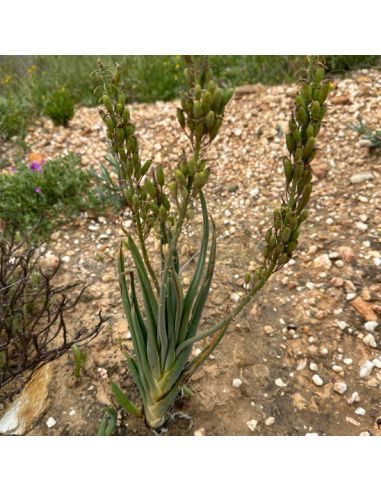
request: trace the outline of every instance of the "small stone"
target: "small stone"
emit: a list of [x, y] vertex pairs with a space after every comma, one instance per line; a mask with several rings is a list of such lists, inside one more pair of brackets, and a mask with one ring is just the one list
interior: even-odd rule
[[239, 302], [240, 298], [239, 294], [235, 293], [234, 293], [232, 294], [231, 294], [230, 298], [232, 301], [236, 303]]
[[379, 359], [374, 359], [372, 362], [374, 366], [375, 367], [379, 369], [381, 369], [381, 360]]
[[274, 331], [273, 327], [270, 325], [265, 325], [264, 328], [265, 333], [268, 335], [272, 334]]
[[275, 420], [275, 418], [271, 416], [269, 417], [265, 420], [265, 424], [266, 426], [270, 426], [274, 424]]
[[317, 257], [313, 260], [313, 264], [314, 268], [320, 269], [324, 269], [329, 270], [331, 267], [332, 263], [330, 259], [329, 258], [328, 254], [323, 254]]
[[342, 330], [343, 330], [347, 327], [347, 323], [344, 321], [340, 320], [336, 320], [336, 325]]
[[373, 261], [376, 267], [380, 267], [381, 265], [381, 258], [374, 258]]
[[201, 427], [203, 428], [200, 428], [194, 431], [194, 436], [205, 436], [205, 428]]
[[102, 282], [107, 283], [114, 282], [115, 280], [115, 279], [114, 275], [109, 273], [105, 273], [101, 278]]
[[365, 330], [371, 333], [374, 333], [375, 329], [377, 328], [379, 323], [376, 321], [368, 321], [364, 323], [364, 326]]
[[248, 427], [251, 432], [254, 432], [258, 423], [258, 421], [254, 419], [251, 420], [246, 423]]
[[347, 400], [348, 404], [353, 404], [355, 402], [359, 402], [360, 400], [359, 393], [356, 391], [352, 393], [351, 397]]
[[360, 366], [359, 373], [360, 378], [364, 378], [370, 375], [374, 366], [373, 362], [367, 360]]
[[359, 436], [370, 436], [370, 433], [368, 431], [364, 431], [360, 433]]
[[75, 409], [71, 409], [68, 414], [70, 415], [68, 416], [74, 416], [76, 413]]
[[287, 386], [287, 382], [286, 384], [282, 379], [283, 378], [277, 378], [275, 381], [275, 385], [278, 387], [282, 388]]
[[363, 232], [364, 232], [368, 229], [368, 225], [362, 222], [357, 222], [356, 224], [356, 228]]
[[357, 409], [356, 407], [355, 414], [360, 415], [362, 416], [366, 414], [366, 410], [362, 407], [358, 407]]
[[238, 378], [234, 378], [236, 379], [233, 379], [232, 384], [234, 388], [239, 388], [242, 384], [242, 380]]
[[332, 370], [337, 373], [343, 372], [341, 371], [344, 369], [340, 366], [335, 364], [332, 366]]
[[250, 195], [250, 196], [254, 198], [255, 197], [259, 194], [259, 188], [255, 188], [249, 191]]
[[66, 255], [64, 256], [63, 257], [62, 255], [61, 260], [66, 263], [70, 262], [70, 256]]
[[344, 394], [347, 390], [348, 388], [346, 383], [342, 382], [336, 382], [334, 385], [334, 391], [340, 394]]
[[363, 172], [365, 173], [360, 173], [352, 175], [350, 178], [350, 182], [353, 184], [355, 184], [362, 183], [362, 182], [374, 179], [374, 177], [373, 173], [369, 172]]
[[332, 225], [334, 224], [334, 220], [330, 217], [326, 219], [326, 224], [328, 225]]
[[310, 370], [315, 371], [315, 373], [318, 369], [318, 365], [316, 363], [312, 362], [311, 362], [309, 366]]
[[313, 383], [317, 386], [321, 386], [325, 383], [324, 382], [321, 377], [317, 374], [314, 374], [312, 377], [312, 379]]
[[342, 246], [338, 248], [338, 251], [345, 262], [349, 263], [353, 261], [355, 258], [355, 254], [352, 248], [347, 246]]
[[339, 287], [343, 286], [345, 280], [340, 277], [333, 277], [330, 282], [331, 285], [335, 287]]
[[350, 293], [346, 294], [346, 300], [352, 300], [358, 295], [355, 293]]
[[349, 365], [351, 365], [353, 363], [353, 359], [351, 358], [344, 358], [343, 360], [344, 364]]
[[326, 347], [322, 347], [324, 348], [321, 348], [320, 353], [323, 355], [327, 355], [329, 352], [327, 348]]
[[344, 262], [342, 260], [339, 260], [335, 261], [335, 266], [338, 268], [343, 268], [344, 266]]
[[51, 417], [49, 417], [46, 422], [47, 427], [50, 428], [51, 428], [55, 426], [57, 422], [55, 418]]
[[374, 336], [370, 333], [368, 333], [363, 339], [363, 343], [367, 346], [374, 348], [378, 347]]

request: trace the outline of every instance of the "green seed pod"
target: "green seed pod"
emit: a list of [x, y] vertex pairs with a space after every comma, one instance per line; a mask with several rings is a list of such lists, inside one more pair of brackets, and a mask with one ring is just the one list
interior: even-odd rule
[[132, 161], [128, 159], [126, 164], [126, 168], [127, 176], [130, 177], [131, 177], [134, 171], [134, 167]]
[[120, 92], [118, 96], [118, 103], [122, 104], [124, 107], [125, 101], [125, 94], [122, 92]]
[[[317, 153], [317, 149], [314, 149], [308, 158], [306, 162], [306, 164], [310, 164], [315, 157]], [[311, 176], [312, 178], [312, 175]]]
[[175, 174], [176, 178], [180, 184], [182, 184], [184, 186], [188, 185], [187, 184], [184, 174], [182, 173], [180, 169], [176, 169]]
[[268, 246], [265, 246], [264, 250], [263, 248], [263, 255], [265, 259], [268, 259], [270, 255], [270, 250]]
[[265, 236], [265, 240], [268, 244], [269, 243], [272, 236], [272, 228], [269, 228], [266, 233]]
[[196, 124], [195, 131], [197, 139], [201, 140], [204, 134], [204, 129], [206, 130], [204, 123], [204, 121], [200, 121]]
[[298, 94], [299, 95], [295, 96], [295, 103], [298, 107], [305, 106], [305, 100], [302, 95]]
[[107, 137], [109, 140], [113, 140], [114, 136], [114, 133], [111, 129], [107, 129], [106, 133]]
[[212, 99], [211, 106], [214, 111], [218, 112], [220, 109], [222, 104], [223, 92], [221, 88], [217, 88], [214, 93]]
[[190, 159], [192, 160], [188, 161], [188, 166], [187, 164], [188, 171], [191, 176], [194, 176], [196, 172], [196, 164], [194, 159]]
[[116, 113], [118, 114], [122, 114], [123, 110], [124, 109], [123, 104], [119, 103], [117, 103], [116, 108]]
[[183, 109], [186, 113], [191, 114], [193, 110], [193, 101], [186, 96], [187, 95], [182, 95], [180, 101], [181, 99], [181, 105]]
[[294, 150], [295, 146], [295, 144], [292, 136], [289, 132], [286, 137], [286, 142], [287, 148], [290, 154], [292, 154]]
[[319, 119], [320, 109], [320, 104], [318, 101], [314, 101], [311, 108], [311, 114], [312, 118], [316, 120]]
[[196, 100], [200, 100], [201, 96], [201, 87], [198, 83], [195, 87], [194, 92], [194, 97]]
[[281, 238], [283, 242], [287, 243], [290, 237], [291, 233], [291, 228], [289, 227], [285, 227], [282, 231]]
[[302, 175], [304, 170], [304, 164], [301, 162], [300, 162], [294, 165], [293, 181], [298, 182]]
[[159, 218], [161, 222], [165, 222], [167, 218], [168, 215], [167, 210], [164, 206], [165, 205], [161, 205], [159, 208]]
[[279, 243], [275, 249], [274, 254], [274, 259], [278, 258], [283, 252], [284, 250], [284, 245], [283, 243]]
[[[144, 202], [145, 202], [147, 198], [147, 192], [145, 188], [146, 187], [140, 187], [139, 192], [140, 190], [140, 197], [143, 203]], [[141, 215], [143, 219], [145, 215], [146, 214], [142, 212]]]
[[213, 94], [217, 87], [216, 83], [212, 80], [211, 79], [208, 83], [208, 87], [207, 85], [208, 91], [212, 94]]
[[327, 107], [328, 106], [324, 105], [322, 106], [321, 106], [319, 114], [319, 118], [321, 121], [324, 117], [327, 111]]
[[196, 163], [197, 170], [204, 170], [206, 165], [206, 161], [202, 159], [197, 162]]
[[311, 86], [309, 85], [304, 85], [302, 89], [303, 98], [308, 102], [311, 101], [312, 95]]
[[293, 134], [292, 134], [294, 142], [298, 144], [299, 143], [301, 142], [301, 134], [299, 129], [297, 127], [293, 132]]
[[291, 242], [292, 242], [298, 239], [300, 232], [299, 228], [297, 226], [292, 232], [290, 238]]
[[298, 122], [304, 126], [307, 126], [308, 122], [308, 116], [306, 110], [303, 108], [305, 107], [299, 107], [296, 113], [296, 118]]
[[132, 154], [136, 152], [138, 148], [138, 145], [136, 137], [133, 135], [132, 135], [128, 137], [127, 142], [127, 149], [128, 153]]
[[226, 106], [231, 99], [234, 93], [234, 89], [232, 88], [228, 88], [230, 89], [226, 89], [223, 93], [222, 102], [223, 106]]
[[291, 181], [292, 176], [293, 172], [293, 167], [291, 161], [286, 157], [284, 157], [283, 162], [284, 171], [287, 183]]
[[307, 138], [309, 138], [314, 136], [314, 126], [311, 124], [309, 124], [307, 128], [306, 133]]
[[320, 123], [316, 123], [313, 125], [314, 131], [314, 135], [316, 138], [319, 133], [321, 128], [321, 123], [319, 122]]
[[203, 115], [203, 111], [201, 102], [197, 101], [196, 101], [193, 108], [193, 116], [196, 120], [200, 119]]
[[153, 199], [157, 198], [156, 197], [156, 189], [152, 181], [148, 178], [145, 181], [144, 185], [149, 196]]
[[102, 102], [108, 112], [111, 114], [113, 113], [113, 107], [110, 99], [108, 95], [103, 95], [102, 100]]
[[208, 173], [207, 173], [204, 171], [200, 171], [195, 175], [193, 184], [194, 186], [194, 188], [199, 189], [203, 187], [206, 183], [208, 178]]
[[172, 195], [176, 200], [177, 197], [177, 183], [174, 181], [173, 181], [168, 184], [168, 187]]
[[122, 115], [122, 120], [125, 125], [129, 122], [130, 118], [130, 114], [128, 108], [126, 107], [124, 107]]
[[106, 116], [104, 121], [105, 121], [106, 124], [108, 129], [112, 131], [113, 130], [115, 129], [115, 125], [111, 117], [107, 116]]
[[313, 101], [317, 101], [319, 100], [320, 92], [320, 85], [316, 85], [318, 86], [314, 86], [312, 92], [312, 97]]
[[314, 149], [315, 145], [315, 138], [311, 136], [308, 140], [304, 148], [303, 154], [303, 158], [308, 158], [311, 154]]
[[297, 127], [297, 126], [294, 116], [292, 116], [289, 121], [289, 124], [288, 124], [290, 132], [291, 134]]
[[190, 71], [188, 68], [185, 68], [184, 71], [184, 76], [186, 80], [189, 85], [192, 85], [193, 81]]
[[186, 128], [185, 127], [186, 123], [183, 110], [179, 108], [177, 108], [177, 119], [182, 129]]
[[303, 148], [300, 146], [296, 149], [295, 154], [295, 160], [296, 162], [300, 162], [302, 160], [303, 154]]
[[150, 203], [149, 206], [150, 210], [151, 209], [154, 214], [154, 215], [158, 215], [159, 211], [159, 206], [155, 203]]
[[128, 190], [126, 188], [123, 192], [125, 198], [128, 204], [131, 205], [132, 201], [132, 193]]
[[210, 92], [208, 91], [204, 91], [201, 98], [201, 102], [204, 114], [207, 114], [210, 109], [211, 101], [212, 97]]
[[125, 134], [127, 139], [134, 134], [135, 130], [135, 126], [131, 124], [127, 124], [129, 125], [125, 126]]
[[189, 173], [188, 165], [187, 162], [182, 162], [179, 164], [179, 168], [184, 175], [185, 176], [187, 176]]
[[288, 255], [287, 253], [283, 253], [280, 257], [279, 260], [279, 264], [283, 265], [287, 263], [289, 259]]
[[330, 83], [328, 82], [324, 84], [320, 90], [319, 96], [319, 100], [318, 98], [320, 104], [323, 104], [327, 98], [330, 91]]
[[298, 242], [296, 241], [292, 241], [288, 243], [287, 248], [286, 250], [288, 254], [292, 253], [296, 248], [298, 244]]
[[299, 218], [299, 222], [300, 224], [304, 222], [306, 220], [307, 220], [309, 212], [307, 211], [309, 210], [303, 210], [300, 215]]
[[206, 126], [209, 132], [212, 129], [215, 122], [215, 115], [214, 111], [210, 110], [207, 115], [206, 120]]
[[298, 204], [297, 212], [300, 213], [307, 204], [308, 204], [312, 190], [312, 186], [311, 183], [308, 183], [304, 189], [302, 196]]
[[251, 279], [251, 275], [250, 272], [246, 272], [244, 276], [244, 282], [245, 284], [249, 284]]
[[269, 243], [268, 243], [271, 250], [276, 246], [277, 241], [275, 236], [273, 236], [275, 235], [271, 236]]
[[161, 196], [161, 200], [163, 205], [166, 209], [168, 212], [170, 209], [170, 203], [166, 195], [162, 193]]
[[165, 179], [163, 167], [162, 166], [158, 166], [156, 170], [156, 178], [158, 183], [161, 187], [164, 186]]
[[152, 163], [152, 159], [148, 159], [144, 164], [141, 169], [141, 175], [144, 176], [148, 171], [149, 170]]
[[319, 69], [318, 67], [315, 73], [314, 80], [314, 81], [316, 84], [320, 84], [324, 78], [324, 74], [325, 72], [323, 67], [319, 67]]
[[118, 143], [121, 145], [123, 145], [125, 139], [125, 135], [123, 127], [118, 126], [116, 129], [116, 134]]
[[121, 67], [117, 62], [116, 64], [116, 68], [114, 73], [113, 80], [112, 80], [114, 85], [119, 85], [121, 78]]
[[118, 152], [120, 159], [124, 162], [125, 162], [127, 158], [124, 148], [121, 146], [119, 147], [118, 148]]

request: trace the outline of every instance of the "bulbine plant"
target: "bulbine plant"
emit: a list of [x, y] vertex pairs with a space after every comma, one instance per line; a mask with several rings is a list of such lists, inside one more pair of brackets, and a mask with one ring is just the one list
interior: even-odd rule
[[[212, 280], [216, 257], [216, 234], [213, 220], [208, 213], [207, 202], [203, 191], [212, 174], [207, 162], [207, 151], [218, 133], [223, 121], [225, 108], [233, 96], [233, 89], [224, 89], [215, 82], [206, 56], [185, 57], [185, 77], [188, 89], [180, 94], [181, 106], [177, 108], [177, 119], [189, 142], [190, 152], [182, 157], [174, 170], [153, 165], [151, 160], [141, 162], [138, 141], [124, 94], [120, 89], [121, 68], [117, 65], [113, 74], [100, 65], [98, 72], [102, 79], [101, 116], [107, 127], [107, 136], [120, 168], [120, 183], [134, 224], [131, 230], [124, 230], [127, 238], [120, 244], [118, 266], [122, 300], [132, 339], [134, 352], [128, 359], [128, 366], [141, 396], [142, 406], [132, 403], [116, 383], [112, 381], [112, 390], [116, 400], [128, 413], [144, 417], [149, 428], [158, 429], [166, 422], [170, 408], [190, 378], [222, 340], [232, 320], [248, 305], [274, 272], [278, 271], [290, 260], [297, 246], [301, 223], [307, 219], [307, 207], [312, 189], [310, 164], [317, 152], [316, 140], [327, 108], [325, 102], [329, 92], [329, 84], [323, 82], [324, 67], [318, 58], [310, 57], [305, 79], [295, 99], [286, 140], [288, 154], [284, 157], [285, 191], [279, 208], [274, 211], [272, 227], [266, 232], [262, 258], [254, 274], [246, 273], [245, 278], [247, 293], [226, 318], [199, 332], [199, 327]], [[181, 233], [194, 208], [200, 207], [202, 216], [202, 236], [196, 265], [189, 286], [185, 287], [182, 278], [179, 251]], [[152, 232], [158, 235], [160, 246], [157, 262], [147, 248], [147, 238]], [[191, 357], [194, 343], [204, 339], [209, 340], [197, 356]], [[127, 268], [125, 258], [127, 251], [133, 261], [134, 269]], [[106, 425], [107, 411], [102, 426]]]

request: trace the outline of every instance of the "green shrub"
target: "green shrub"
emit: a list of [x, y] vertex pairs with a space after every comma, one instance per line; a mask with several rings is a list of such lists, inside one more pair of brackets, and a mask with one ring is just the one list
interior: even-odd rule
[[83, 210], [94, 204], [90, 191], [91, 183], [91, 177], [89, 173], [83, 171], [79, 168], [80, 158], [73, 154], [40, 164], [34, 160], [31, 164], [20, 163], [13, 167], [7, 172], [0, 173], [0, 220], [8, 224], [14, 225], [18, 230], [26, 232], [31, 230], [38, 224], [35, 234], [46, 236], [60, 221], [64, 221], [80, 210]]
[[62, 87], [50, 94], [47, 100], [46, 105], [44, 110], [44, 114], [50, 118], [51, 118], [55, 125], [61, 125], [67, 127], [69, 122], [74, 116], [74, 103], [73, 99], [70, 94], [66, 89]]
[[9, 94], [8, 96], [0, 96], [0, 140], [7, 140], [14, 136], [21, 136], [25, 135], [26, 125], [29, 118], [29, 108], [22, 100], [13, 94]]

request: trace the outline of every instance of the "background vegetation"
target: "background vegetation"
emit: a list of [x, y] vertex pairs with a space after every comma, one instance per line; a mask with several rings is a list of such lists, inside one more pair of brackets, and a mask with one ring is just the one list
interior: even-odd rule
[[[24, 137], [27, 125], [35, 118], [43, 114], [54, 115], [55, 122], [67, 124], [71, 114], [70, 103], [58, 101], [52, 111], [52, 97], [65, 91], [70, 97], [73, 103], [88, 106], [98, 105], [97, 97], [93, 94], [97, 83], [89, 75], [96, 67], [97, 56], [39, 56], [0, 56], [0, 142], [8, 139], [13, 136]], [[124, 88], [130, 96], [129, 101], [149, 102], [174, 99], [183, 85], [183, 59], [178, 56], [100, 56], [105, 66], [117, 61], [122, 65]], [[223, 85], [234, 86], [250, 83], [272, 84], [292, 81], [303, 62], [303, 56], [274, 56], [252, 55], [248, 56], [231, 55], [227, 56], [210, 56], [213, 72]], [[343, 72], [354, 69], [380, 65], [381, 56], [359, 55], [355, 56], [330, 56], [326, 58], [329, 72]], [[60, 115], [59, 107], [63, 107], [64, 115]]]

